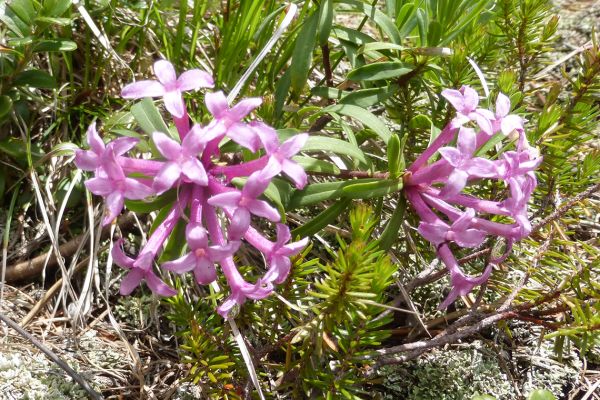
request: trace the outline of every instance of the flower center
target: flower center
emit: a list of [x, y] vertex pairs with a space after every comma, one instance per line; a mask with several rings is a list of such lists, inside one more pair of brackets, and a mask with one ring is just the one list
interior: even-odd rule
[[206, 256], [206, 250], [203, 248], [199, 248], [195, 250], [195, 254], [197, 256], [195, 257], [202, 258]]

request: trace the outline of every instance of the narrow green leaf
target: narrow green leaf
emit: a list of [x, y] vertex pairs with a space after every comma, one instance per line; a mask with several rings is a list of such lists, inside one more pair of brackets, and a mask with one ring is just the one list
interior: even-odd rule
[[305, 156], [296, 156], [292, 158], [295, 161], [307, 171], [324, 173], [333, 175], [337, 175], [341, 172], [339, 168], [333, 164], [329, 162]]
[[401, 172], [399, 169], [400, 165], [400, 139], [397, 134], [393, 134], [387, 144], [388, 170], [392, 179], [395, 179], [399, 177]]
[[391, 135], [390, 131], [380, 118], [379, 118], [369, 111], [357, 106], [346, 104], [338, 104], [327, 107], [322, 112], [334, 113], [347, 116], [355, 119], [374, 131], [385, 143], [387, 143]]
[[392, 83], [392, 85], [381, 87], [355, 90], [349, 93], [340, 100], [340, 103], [354, 105], [359, 107], [366, 108], [383, 103], [386, 100], [396, 93], [399, 87], [398, 85]]
[[402, 195], [396, 207], [393, 212], [391, 217], [388, 221], [381, 235], [377, 240], [380, 248], [386, 251], [390, 249], [398, 237], [402, 224], [406, 207], [406, 199]]
[[3, 95], [1, 96], [0, 97], [0, 120], [6, 116], [7, 116], [10, 111], [12, 110], [12, 106], [13, 104], [12, 100], [9, 96]]
[[294, 237], [298, 236], [303, 237], [312, 235], [318, 232], [334, 221], [341, 213], [348, 209], [351, 199], [340, 199], [333, 205], [328, 207], [311, 220], [305, 223], [292, 231], [292, 236]]
[[345, 4], [350, 4], [360, 10], [381, 28], [381, 29], [391, 41], [393, 43], [400, 44], [402, 39], [398, 30], [393, 20], [391, 19], [384, 13], [375, 7], [373, 7], [358, 0], [342, 0], [341, 2]]
[[60, 17], [68, 10], [72, 3], [72, 0], [44, 0], [42, 9], [41, 14], [46, 17]]
[[364, 65], [353, 70], [348, 73], [347, 78], [354, 81], [375, 81], [396, 78], [407, 74], [413, 70], [414, 66], [405, 63], [393, 61], [387, 61], [385, 62], [381, 62]]
[[158, 110], [150, 98], [144, 98], [144, 99], [131, 107], [131, 113], [140, 126], [147, 134], [151, 134], [156, 131], [169, 134], [169, 130]]
[[172, 203], [176, 200], [177, 195], [176, 190], [169, 190], [169, 191], [149, 201], [139, 200], [125, 200], [125, 204], [127, 208], [131, 211], [138, 213], [149, 213], [160, 209]]
[[77, 49], [77, 44], [73, 41], [57, 39], [50, 40], [42, 40], [35, 43], [33, 50], [35, 52], [50, 52], [69, 51], [73, 51]]
[[21, 72], [15, 78], [13, 82], [15, 86], [29, 86], [37, 88], [48, 89], [56, 88], [57, 84], [55, 78], [46, 72], [41, 70], [34, 69]]
[[383, 179], [385, 180], [380, 180], [365, 182], [353, 183], [343, 188], [343, 193], [345, 197], [356, 199], [366, 199], [384, 196], [401, 190], [403, 186], [403, 181], [401, 180]]
[[12, 0], [8, 6], [20, 20], [29, 25], [31, 24], [36, 15], [36, 13], [33, 2], [32, 0]]
[[339, 139], [321, 136], [310, 136], [301, 151], [323, 151], [346, 155], [353, 157], [366, 164], [367, 160], [363, 152], [357, 147], [345, 141]]
[[322, 0], [319, 11], [318, 32], [318, 37], [319, 45], [323, 46], [327, 44], [331, 31], [332, 24], [334, 15], [333, 12], [333, 0]]
[[313, 204], [342, 197], [344, 194], [343, 188], [356, 182], [357, 181], [339, 181], [335, 182], [330, 182], [310, 184], [302, 190], [297, 190], [291, 195], [287, 210], [291, 210]]
[[292, 93], [299, 94], [305, 86], [308, 76], [311, 64], [313, 51], [315, 46], [318, 17], [316, 12], [306, 19], [303, 26], [298, 35], [292, 56], [290, 71], [291, 87]]
[[35, 20], [38, 25], [42, 25], [42, 26], [46, 24], [51, 25], [67, 26], [71, 24], [73, 20], [74, 19], [68, 18], [67, 18], [45, 17], [39, 17], [35, 18]]

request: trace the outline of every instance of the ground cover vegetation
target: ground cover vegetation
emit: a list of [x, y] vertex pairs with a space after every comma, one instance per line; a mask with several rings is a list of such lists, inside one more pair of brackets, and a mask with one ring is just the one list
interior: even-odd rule
[[[561, 9], [548, 0], [328, 0], [285, 3], [270, 1], [122, 1], [10, 0], [0, 3], [0, 190], [3, 214], [2, 319], [22, 326], [72, 365], [61, 365], [81, 387], [44, 380], [50, 388], [45, 395], [40, 382], [9, 385], [24, 367], [18, 347], [28, 342], [3, 325], [7, 356], [0, 365], [0, 382], [14, 398], [32, 397], [181, 398], [303, 398], [512, 399], [593, 398], [598, 395], [599, 298], [598, 269], [600, 162], [598, 119], [600, 49], [592, 28], [588, 40], [566, 54], [559, 53]], [[63, 348], [75, 349], [76, 358], [67, 358]]]

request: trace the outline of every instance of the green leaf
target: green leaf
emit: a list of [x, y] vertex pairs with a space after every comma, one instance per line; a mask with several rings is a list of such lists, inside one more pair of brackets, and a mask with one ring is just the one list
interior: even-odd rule
[[537, 389], [530, 393], [527, 399], [530, 400], [556, 400], [556, 398], [550, 391], [543, 389]]
[[12, 0], [8, 6], [12, 11], [20, 20], [29, 25], [31, 24], [36, 15], [36, 12], [34, 6], [33, 1], [29, 0]]
[[392, 179], [395, 179], [399, 177], [401, 172], [399, 168], [400, 168], [400, 156], [401, 158], [400, 145], [401, 147], [400, 139], [397, 134], [393, 134], [388, 142], [387, 150], [388, 164], [388, 170]]
[[414, 15], [417, 10], [416, 4], [410, 4], [410, 3], [402, 6], [396, 18], [396, 26], [398, 27], [400, 36], [404, 38], [410, 34], [416, 25], [417, 21]]
[[333, 12], [333, 0], [322, 0], [319, 11], [318, 32], [318, 40], [320, 45], [323, 46], [327, 44], [330, 34], [334, 15]]
[[371, 43], [367, 43], [359, 48], [359, 53], [362, 54], [375, 51], [386, 50], [393, 50], [402, 51], [408, 48], [397, 44], [384, 42], [373, 42]]
[[50, 52], [69, 51], [73, 51], [77, 49], [77, 44], [73, 41], [58, 39], [54, 39], [50, 40], [42, 40], [35, 43], [33, 50], [35, 52]]
[[351, 4], [375, 22], [392, 42], [396, 44], [401, 44], [402, 39], [398, 30], [393, 20], [392, 20], [384, 13], [376, 8], [357, 0], [342, 0], [341, 2], [345, 4]]
[[297, 37], [294, 49], [292, 55], [290, 71], [291, 87], [292, 93], [299, 94], [304, 87], [307, 81], [312, 59], [312, 54], [315, 46], [318, 17], [316, 12], [305, 20], [304, 24]]
[[384, 179], [380, 179], [382, 180], [354, 183], [358, 181], [353, 181], [351, 185], [345, 186], [343, 189], [344, 196], [355, 199], [366, 199], [384, 196], [401, 190], [403, 186], [403, 180]]
[[334, 113], [347, 116], [355, 119], [374, 131], [386, 144], [391, 136], [390, 131], [380, 118], [379, 118], [369, 111], [357, 106], [346, 104], [337, 104], [325, 108], [322, 112]]
[[496, 398], [492, 396], [488, 395], [473, 395], [475, 396], [471, 397], [471, 400], [496, 400]]
[[383, 103], [386, 100], [392, 96], [398, 90], [399, 86], [393, 83], [392, 85], [375, 88], [361, 89], [353, 91], [348, 94], [341, 99], [339, 103], [354, 105], [359, 107], [366, 108]]
[[343, 140], [321, 136], [310, 136], [301, 151], [323, 151], [346, 155], [353, 157], [366, 164], [367, 160], [363, 152], [357, 147]]
[[42, 9], [41, 14], [46, 17], [59, 17], [65, 13], [69, 8], [71, 6], [72, 0], [44, 0]]
[[13, 103], [12, 104], [12, 100], [9, 96], [3, 95], [1, 96], [0, 97], [0, 120], [2, 120], [11, 111]]
[[295, 161], [307, 171], [324, 173], [333, 175], [337, 175], [341, 172], [339, 168], [333, 164], [329, 162], [305, 156], [294, 156], [292, 159]]
[[169, 134], [169, 130], [158, 110], [150, 98], [146, 98], [131, 107], [131, 113], [140, 126], [146, 133], [150, 135], [154, 132], [161, 132]]
[[52, 25], [67, 26], [71, 24], [73, 20], [71, 18], [67, 18], [45, 17], [38, 17], [34, 19], [38, 25]]
[[383, 231], [377, 240], [380, 248], [386, 251], [390, 249], [395, 241], [398, 237], [402, 224], [406, 207], [406, 200], [404, 196], [401, 196], [396, 207], [395, 208]]
[[310, 184], [302, 190], [297, 190], [291, 195], [287, 210], [291, 210], [302, 207], [325, 201], [339, 198], [344, 195], [344, 187], [354, 183], [357, 181], [338, 181], [336, 182], [330, 182]]
[[407, 74], [414, 70], [413, 66], [405, 63], [393, 61], [387, 61], [385, 62], [373, 63], [356, 68], [348, 73], [347, 78], [354, 81], [375, 81], [396, 78]]
[[305, 223], [292, 231], [292, 236], [294, 237], [298, 236], [303, 237], [312, 235], [318, 232], [334, 221], [341, 213], [348, 209], [351, 201], [350, 199], [340, 199], [333, 205], [328, 207], [311, 220]]
[[335, 99], [339, 100], [343, 97], [345, 92], [339, 89], [330, 87], [322, 86], [316, 86], [311, 89], [311, 93], [316, 96], [329, 99]]
[[149, 213], [160, 209], [172, 203], [176, 200], [177, 195], [176, 190], [169, 190], [169, 191], [149, 201], [141, 200], [125, 200], [125, 204], [127, 208], [131, 211], [138, 213]]
[[17, 74], [13, 82], [15, 86], [29, 86], [37, 88], [48, 89], [56, 88], [57, 84], [55, 78], [46, 72], [39, 70], [35, 69], [33, 70], [28, 70]]
[[183, 251], [185, 246], [186, 240], [185, 234], [186, 228], [186, 221], [180, 219], [176, 224], [168, 239], [162, 254], [159, 258], [159, 263], [160, 263], [176, 259], [183, 255]]

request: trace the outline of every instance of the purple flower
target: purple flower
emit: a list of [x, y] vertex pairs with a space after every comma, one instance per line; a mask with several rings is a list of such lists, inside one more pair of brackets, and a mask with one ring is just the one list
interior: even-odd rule
[[205, 102], [208, 109], [215, 119], [215, 122], [224, 126], [226, 135], [240, 145], [249, 149], [254, 152], [258, 150], [260, 143], [259, 139], [254, 131], [246, 124], [241, 121], [245, 117], [262, 103], [261, 98], [249, 98], [241, 100], [231, 108], [229, 108], [225, 95], [220, 91], [213, 93], [207, 93], [205, 97]]
[[264, 201], [256, 199], [264, 192], [270, 181], [270, 178], [265, 176], [260, 170], [250, 175], [242, 190], [233, 190], [218, 194], [213, 196], [208, 200], [208, 204], [226, 209], [228, 212], [233, 213], [229, 230], [230, 238], [235, 239], [240, 238], [246, 231], [250, 224], [251, 214], [266, 218], [275, 222], [280, 220], [280, 216], [277, 210]]
[[261, 123], [254, 123], [252, 127], [263, 144], [266, 153], [269, 157], [269, 161], [265, 167], [265, 174], [271, 177], [283, 172], [293, 181], [298, 189], [302, 189], [307, 184], [307, 176], [303, 168], [290, 158], [298, 153], [305, 144], [308, 139], [308, 134], [297, 134], [280, 145], [277, 134], [273, 128]]
[[516, 115], [509, 115], [510, 109], [510, 99], [502, 93], [499, 93], [497, 98], [494, 118], [492, 123], [494, 132], [501, 131], [504, 135], [508, 135], [514, 131], [523, 131], [523, 122], [522, 118]]
[[291, 265], [290, 257], [291, 257], [297, 254], [305, 247], [308, 242], [308, 237], [296, 242], [288, 243], [291, 239], [290, 229], [285, 224], [277, 224], [276, 231], [277, 235], [277, 239], [273, 246], [273, 248], [267, 258], [270, 267], [264, 277], [264, 280], [278, 284], [282, 283], [287, 277], [290, 271]]
[[441, 197], [458, 194], [466, 185], [467, 181], [470, 176], [479, 177], [492, 177], [498, 174], [495, 165], [492, 161], [478, 157], [473, 157], [476, 149], [477, 141], [475, 132], [469, 128], [461, 127], [458, 135], [457, 148], [449, 147], [443, 147], [439, 149], [441, 155], [454, 169], [448, 178], [446, 186], [441, 190]]
[[217, 277], [214, 265], [215, 263], [233, 255], [240, 246], [240, 242], [231, 242], [224, 246], [208, 246], [208, 237], [206, 229], [197, 223], [190, 223], [186, 228], [186, 237], [190, 252], [186, 254], [179, 259], [162, 264], [163, 268], [180, 274], [193, 270], [197, 282], [204, 285], [214, 281]]
[[175, 70], [173, 66], [169, 61], [163, 60], [159, 60], [154, 63], [154, 72], [159, 81], [147, 80], [132, 83], [124, 87], [121, 93], [122, 97], [129, 99], [133, 99], [147, 97], [163, 97], [166, 109], [176, 118], [182, 118], [185, 114], [185, 104], [182, 96], [182, 92], [204, 88], [211, 88], [215, 85], [211, 76], [202, 70], [194, 69], [184, 72], [177, 78]]
[[478, 229], [471, 228], [473, 218], [475, 218], [475, 211], [469, 208], [450, 226], [439, 219], [432, 223], [422, 221], [419, 226], [418, 230], [421, 235], [429, 241], [438, 246], [443, 243], [452, 241], [458, 244], [459, 246], [472, 248], [481, 245], [485, 239], [486, 232]]
[[152, 136], [154, 142], [158, 150], [168, 161], [158, 173], [154, 180], [153, 188], [160, 194], [171, 188], [177, 182], [182, 175], [187, 182], [192, 182], [205, 187], [208, 183], [208, 178], [204, 167], [198, 158], [198, 154], [202, 152], [207, 141], [206, 132], [199, 125], [195, 125], [184, 138], [181, 144], [180, 144], [163, 133], [159, 132], [154, 132]]
[[135, 260], [127, 256], [123, 251], [121, 247], [122, 239], [119, 239], [115, 244], [112, 251], [112, 255], [115, 263], [123, 268], [130, 270], [121, 282], [120, 293], [123, 295], [130, 295], [136, 287], [144, 280], [153, 293], [162, 296], [174, 296], [177, 292], [162, 281], [152, 270], [152, 266], [154, 255], [148, 252], [142, 252]]
[[[106, 146], [98, 134], [96, 128], [96, 123], [92, 123], [87, 130], [87, 142], [91, 150], [76, 150], [75, 157], [75, 163], [78, 168], [88, 171], [93, 171], [102, 167], [103, 159], [106, 150]], [[139, 140], [135, 138], [126, 137], [122, 137], [111, 142], [111, 150], [117, 156], [121, 156], [131, 149], [137, 144]]]
[[492, 132], [492, 124], [490, 120], [490, 114], [487, 110], [477, 109], [479, 101], [479, 97], [476, 91], [469, 87], [463, 86], [460, 90], [446, 89], [442, 91], [442, 96], [453, 105], [457, 112], [457, 115], [451, 124], [454, 127], [458, 127], [472, 120], [476, 121], [480, 128], [490, 136]]
[[116, 218], [123, 208], [125, 198], [134, 200], [143, 199], [154, 194], [154, 191], [149, 187], [135, 179], [126, 177], [116, 159], [113, 151], [110, 149], [103, 154], [102, 166], [103, 174], [94, 178], [85, 181], [85, 185], [89, 191], [94, 194], [102, 196], [106, 198], [106, 205], [109, 212], [103, 220], [103, 225], [109, 224]]

